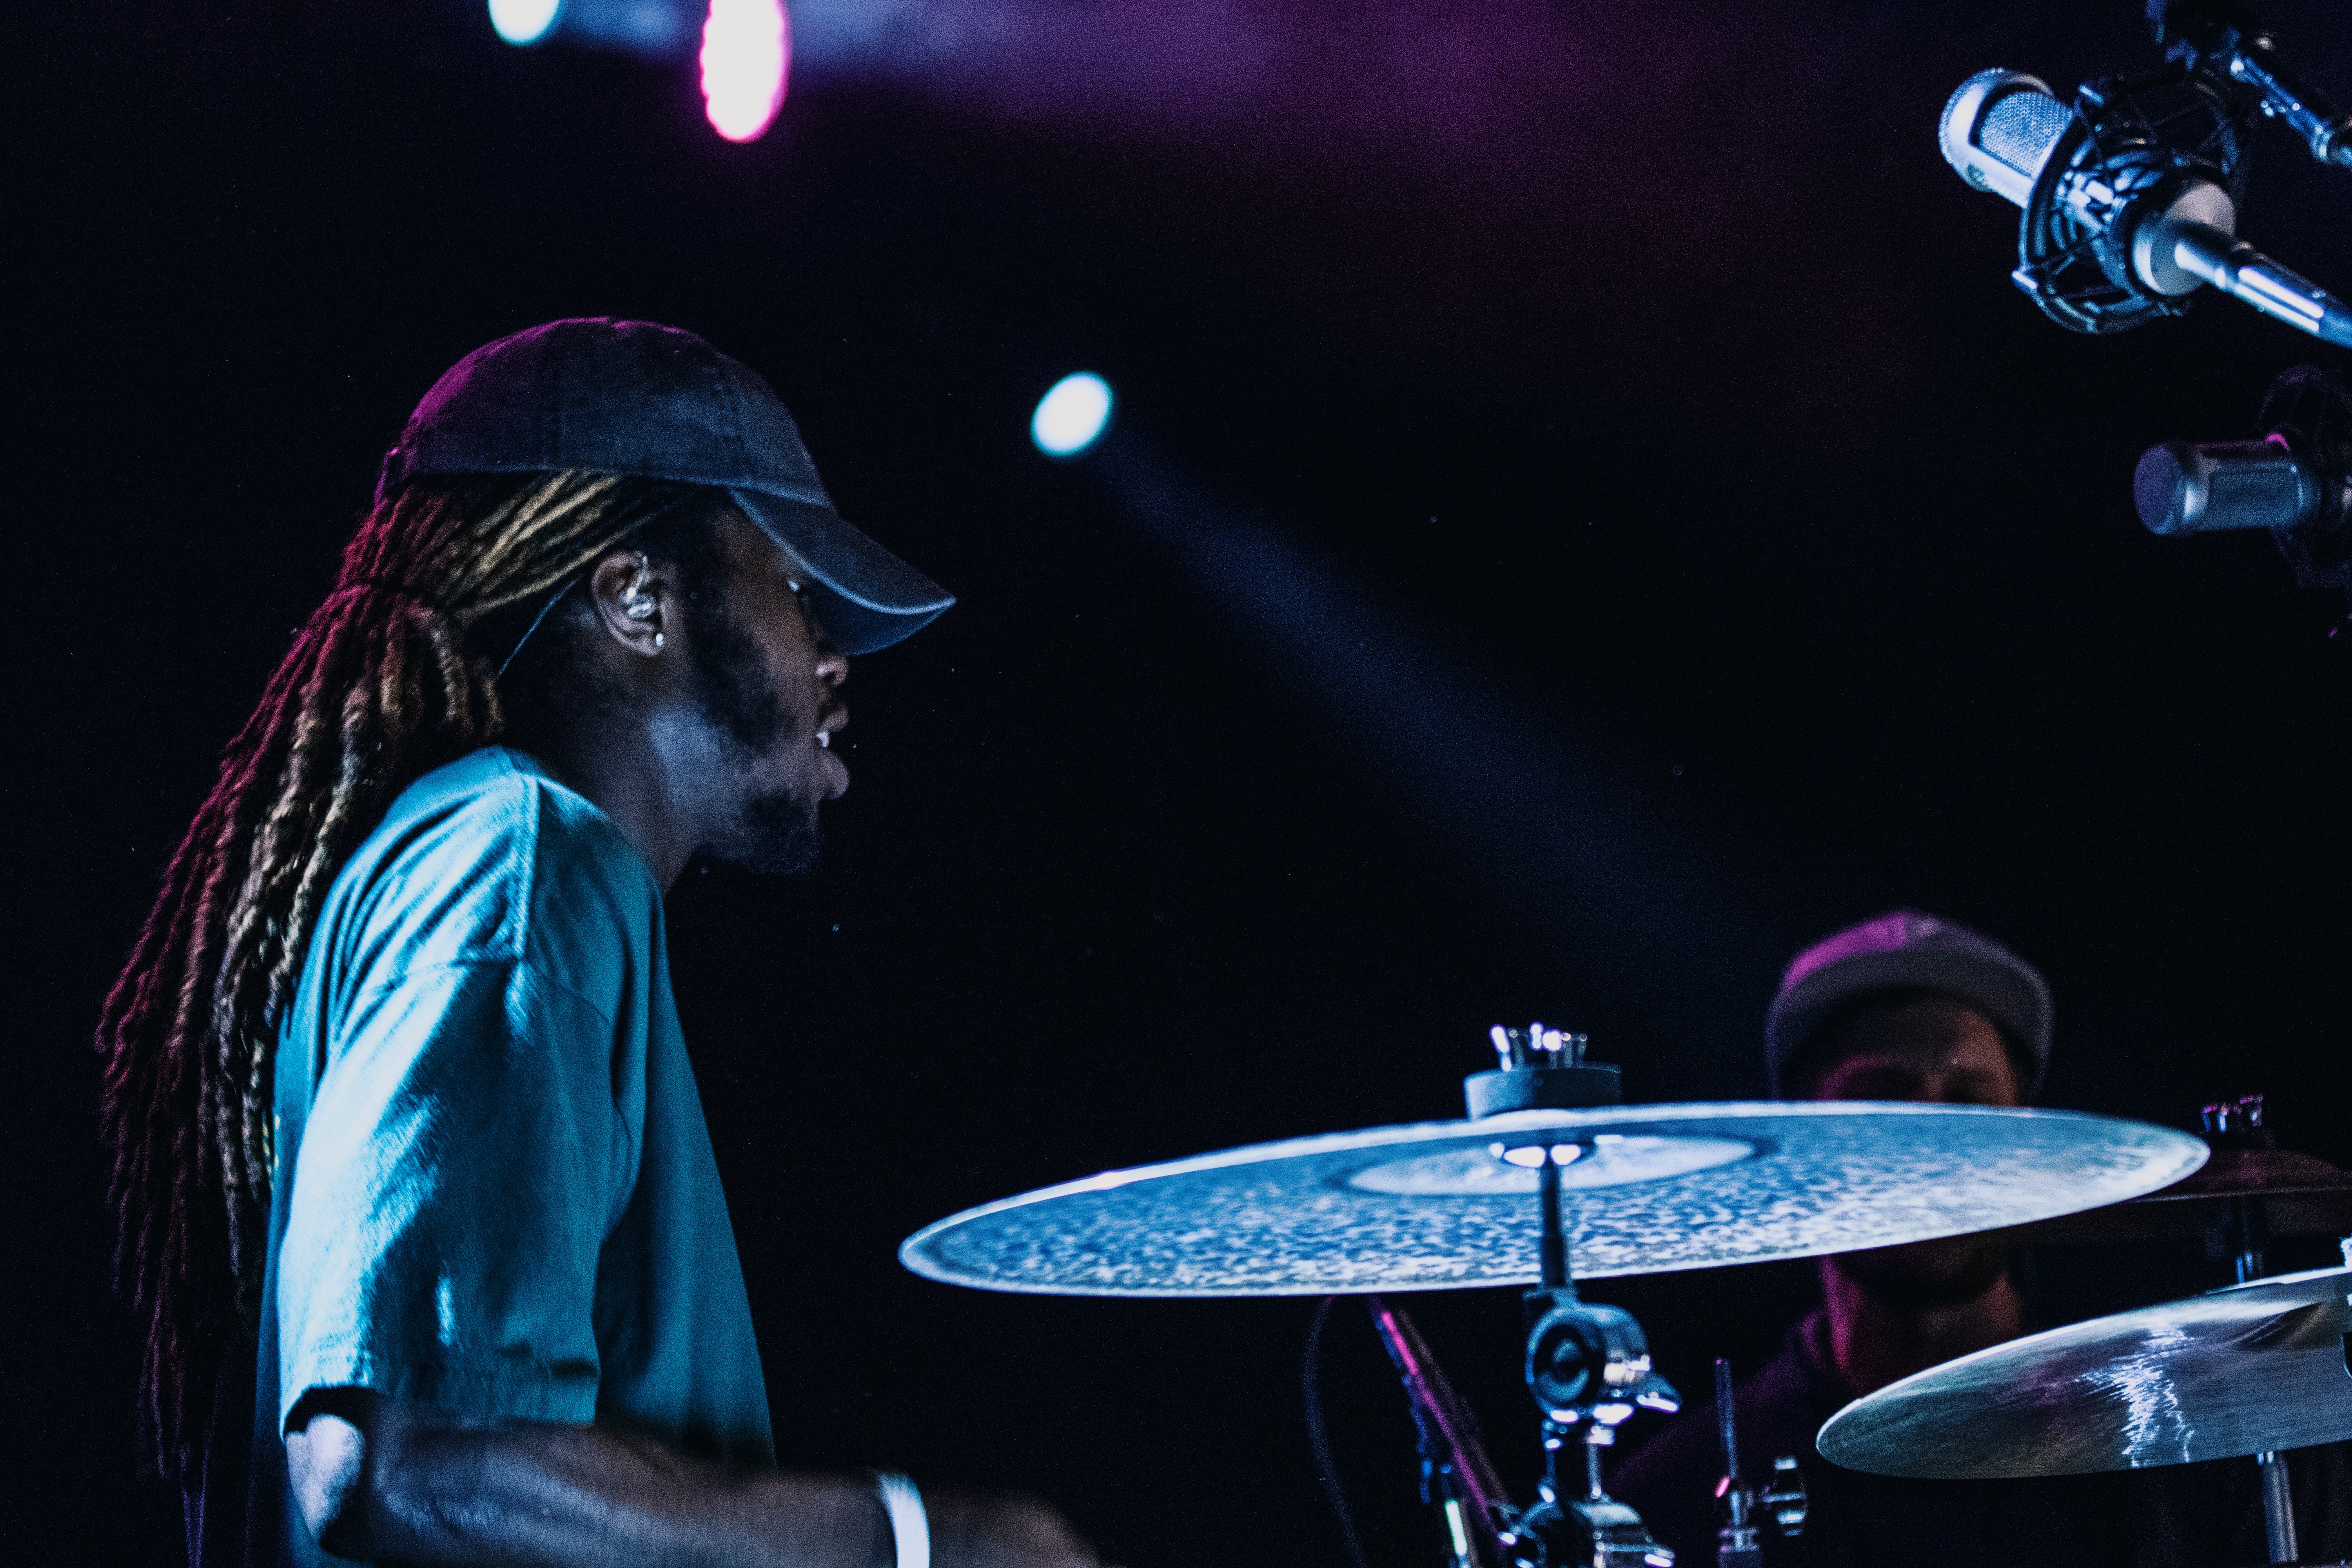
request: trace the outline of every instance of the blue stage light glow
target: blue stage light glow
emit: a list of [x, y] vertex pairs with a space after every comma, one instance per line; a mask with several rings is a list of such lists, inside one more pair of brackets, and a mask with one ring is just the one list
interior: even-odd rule
[[488, 0], [488, 10], [493, 27], [501, 38], [511, 45], [522, 46], [538, 42], [550, 31], [561, 8], [562, 0]]
[[1071, 374], [1057, 382], [1039, 402], [1032, 420], [1031, 432], [1036, 447], [1046, 455], [1057, 458], [1075, 458], [1099, 439], [1110, 417], [1114, 397], [1109, 384], [1097, 375], [1083, 372]]

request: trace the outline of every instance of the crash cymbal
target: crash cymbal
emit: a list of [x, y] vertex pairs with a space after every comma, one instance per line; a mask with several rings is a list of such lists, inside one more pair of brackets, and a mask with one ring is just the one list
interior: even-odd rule
[[2016, 1239], [2033, 1245], [2127, 1243], [2197, 1238], [2222, 1225], [2232, 1199], [2262, 1199], [2268, 1235], [2273, 1237], [2352, 1234], [2352, 1173], [2307, 1155], [2278, 1148], [2215, 1148], [2208, 1163], [2180, 1182], [2140, 1198], [2042, 1222], [2019, 1229]]
[[1252, 1296], [1438, 1289], [1532, 1282], [1538, 1275], [1537, 1172], [1497, 1156], [1548, 1141], [1575, 1152], [1560, 1171], [1573, 1272], [1587, 1278], [1697, 1268], [1871, 1247], [2013, 1225], [2144, 1194], [2180, 1178], [2206, 1157], [2200, 1139], [2154, 1126], [2073, 1112], [1877, 1102], [1732, 1102], [1517, 1111], [1468, 1121], [1421, 1123], [1269, 1143], [1099, 1175], [991, 1204], [929, 1225], [901, 1246], [900, 1259], [916, 1273], [947, 1282], [1002, 1290], [1108, 1296]]
[[2335, 1268], [2258, 1280], [2184, 1300], [2086, 1321], [2002, 1344], [1907, 1377], [1840, 1410], [1818, 1435], [1820, 1451], [1833, 1463], [1871, 1473], [1935, 1479], [2019, 1478], [2160, 1466], [2299, 1447], [2352, 1437], [2352, 1372], [2347, 1372], [2346, 1334], [2352, 1322], [2352, 1268]]

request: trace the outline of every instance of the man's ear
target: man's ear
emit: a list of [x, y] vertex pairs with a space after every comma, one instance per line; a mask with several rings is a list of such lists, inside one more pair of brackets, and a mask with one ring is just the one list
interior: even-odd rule
[[667, 647], [667, 622], [679, 602], [666, 568], [655, 565], [643, 552], [616, 550], [606, 552], [592, 568], [587, 580], [590, 600], [598, 623], [604, 632], [630, 651], [644, 657], [656, 656]]

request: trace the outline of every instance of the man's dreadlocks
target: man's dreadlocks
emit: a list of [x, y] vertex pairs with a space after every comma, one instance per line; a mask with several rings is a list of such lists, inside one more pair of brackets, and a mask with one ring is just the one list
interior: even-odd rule
[[576, 472], [414, 482], [381, 499], [345, 548], [334, 587], [303, 627], [221, 763], [215, 783], [171, 861], [152, 912], [104, 1007], [97, 1040], [104, 1059], [103, 1126], [115, 1157], [109, 1194], [118, 1213], [117, 1277], [144, 1323], [142, 1443], [164, 1474], [183, 1474], [199, 1440], [224, 1335], [247, 1331], [259, 1301], [272, 1173], [273, 1055], [279, 1021], [296, 989], [319, 908], [335, 875], [401, 789], [425, 772], [494, 740], [504, 725], [498, 668], [530, 619], [608, 549], [650, 524], [705, 523], [718, 516], [724, 492], [665, 481]]

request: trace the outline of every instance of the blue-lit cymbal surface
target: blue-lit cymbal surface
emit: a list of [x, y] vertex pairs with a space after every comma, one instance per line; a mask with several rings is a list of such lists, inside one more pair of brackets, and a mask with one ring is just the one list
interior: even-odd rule
[[971, 1209], [929, 1226], [904, 1242], [899, 1258], [914, 1272], [943, 1282], [1002, 1290], [1074, 1295], [1232, 1297], [1444, 1289], [1532, 1282], [1538, 1276], [1537, 1172], [1494, 1153], [1556, 1142], [1562, 1155], [1563, 1210], [1575, 1274], [1585, 1278], [1679, 1270], [1872, 1247], [2024, 1223], [2138, 1196], [2189, 1174], [2207, 1157], [2201, 1140], [2155, 1126], [2074, 1112], [1878, 1102], [1719, 1102], [1519, 1111], [1479, 1120], [1389, 1127], [1269, 1143], [1093, 1176]]
[[1914, 1374], [1843, 1408], [1822, 1428], [1818, 1447], [1832, 1464], [1877, 1474], [1935, 1479], [2001, 1479], [2147, 1468], [2300, 1447], [2352, 1438], [2352, 1373], [2346, 1365], [2346, 1333], [2352, 1331], [2352, 1269], [2336, 1268], [2255, 1281], [2174, 1303], [2110, 1316], [2023, 1338]]

